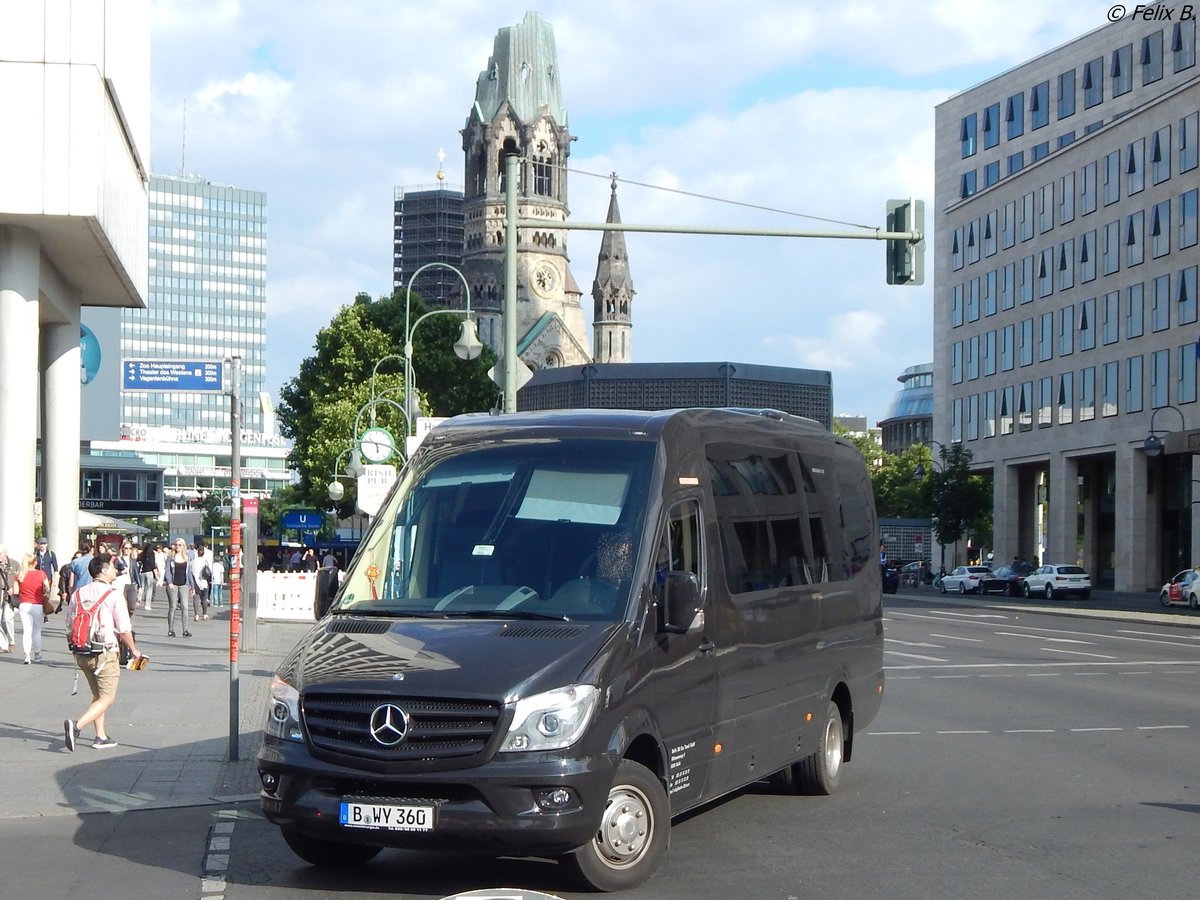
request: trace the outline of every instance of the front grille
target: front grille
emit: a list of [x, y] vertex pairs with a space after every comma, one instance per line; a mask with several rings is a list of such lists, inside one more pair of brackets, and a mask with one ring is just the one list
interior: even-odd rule
[[[303, 724], [314, 746], [325, 751], [381, 761], [410, 762], [444, 760], [471, 756], [482, 752], [494, 734], [501, 711], [500, 705], [482, 701], [408, 697], [376, 694], [305, 692], [301, 700]], [[409, 726], [403, 740], [393, 746], [384, 746], [373, 738], [370, 727], [372, 713], [382, 704], [390, 704], [403, 710], [409, 716]]]

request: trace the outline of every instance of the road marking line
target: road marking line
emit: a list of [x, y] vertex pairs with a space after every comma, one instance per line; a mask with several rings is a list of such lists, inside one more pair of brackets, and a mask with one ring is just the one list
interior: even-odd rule
[[949, 661], [936, 657], [905, 653], [898, 651], [884, 649], [884, 653], [902, 657], [930, 662], [945, 663]]
[[1032, 734], [1055, 733], [1057, 729], [1010, 729], [1004, 731], [1005, 734]]
[[1191, 726], [1187, 725], [1157, 725], [1155, 726], [1137, 726], [1137, 730], [1183, 730], [1190, 729]]
[[892, 732], [867, 732], [872, 736], [913, 736], [920, 735], [920, 731], [896, 731]]
[[899, 644], [903, 646], [933, 648], [941, 648], [941, 645], [939, 645], [927, 642], [910, 642], [888, 637], [885, 637], [885, 642], [890, 643]]
[[1085, 656], [1100, 659], [1117, 659], [1114, 656], [1094, 653], [1089, 653], [1081, 651], [1075, 651], [1043, 646], [1042, 651], [1080, 656]]
[[982, 730], [943, 730], [935, 732], [940, 735], [986, 735], [991, 733], [990, 731]]
[[1125, 729], [1118, 727], [1090, 727], [1088, 728], [1073, 728], [1068, 730], [1075, 733], [1108, 732], [1119, 732]]
[[975, 677], [968, 674], [954, 674], [952, 675], [931, 675], [931, 679], [962, 679], [971, 677]]
[[955, 640], [971, 642], [984, 642], [984, 639], [971, 638], [958, 636], [954, 636], [932, 633], [929, 635], [932, 637], [951, 640]]
[[1138, 631], [1127, 629], [1120, 629], [1117, 633], [1151, 637], [1162, 639], [1175, 639], [1179, 640], [1200, 642], [1200, 636], [1195, 636], [1168, 634], [1153, 632]]

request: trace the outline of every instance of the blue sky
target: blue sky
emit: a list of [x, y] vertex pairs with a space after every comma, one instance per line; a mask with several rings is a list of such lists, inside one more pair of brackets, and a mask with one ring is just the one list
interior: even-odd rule
[[[951, 95], [1105, 23], [1110, 3], [1046, 4], [1026, 0], [924, 3], [767, 0], [735, 7], [706, 0], [612, 0], [606, 3], [371, 0], [153, 0], [151, 166], [156, 173], [186, 172], [268, 194], [268, 386], [274, 395], [311, 352], [315, 333], [361, 290], [377, 296], [391, 292], [391, 209], [394, 189], [435, 184], [438, 149], [445, 149], [447, 182], [463, 183], [461, 130], [497, 31], [536, 10], [554, 27], [573, 144], [569, 201], [574, 221], [602, 221], [607, 207], [608, 179], [583, 176], [588, 172], [839, 220], [883, 226], [886, 199], [915, 194], [932, 209], [934, 106]], [[827, 369], [833, 373], [835, 413], [883, 418], [905, 367], [932, 360], [932, 278], [921, 288], [886, 286], [883, 245], [876, 242], [630, 234], [627, 241], [635, 289], [633, 351], [636, 362], [718, 360]], [[782, 228], [819, 228], [799, 218], [756, 212], [625, 183], [618, 194], [625, 222]], [[587, 293], [594, 275], [599, 234], [572, 231], [568, 246], [573, 274]]]

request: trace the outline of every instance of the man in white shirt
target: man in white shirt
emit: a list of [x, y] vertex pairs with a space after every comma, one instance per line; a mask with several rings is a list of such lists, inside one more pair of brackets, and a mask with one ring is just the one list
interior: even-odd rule
[[135, 660], [142, 656], [134, 640], [127, 606], [124, 597], [113, 585], [117, 575], [115, 562], [109, 553], [100, 553], [92, 558], [88, 568], [92, 581], [75, 591], [68, 607], [65, 626], [69, 636], [75, 616], [80, 614], [81, 603], [86, 610], [99, 603], [96, 614], [104, 649], [99, 653], [75, 655], [75, 662], [87, 681], [92, 693], [92, 702], [78, 721], [67, 719], [63, 722], [66, 747], [72, 751], [83, 728], [94, 723], [96, 734], [93, 746], [96, 750], [117, 747], [117, 742], [109, 737], [105, 728], [105, 714], [115, 700], [121, 667], [119, 661], [118, 644], [126, 644]]

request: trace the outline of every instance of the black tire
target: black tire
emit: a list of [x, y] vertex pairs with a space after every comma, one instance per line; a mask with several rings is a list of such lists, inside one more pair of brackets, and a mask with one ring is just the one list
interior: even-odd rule
[[840, 785], [845, 749], [845, 728], [840, 709], [836, 703], [830, 701], [827, 705], [826, 718], [819, 733], [818, 746], [814, 753], [773, 776], [771, 780], [773, 785], [782, 792], [804, 795], [831, 795]]
[[615, 891], [629, 889], [645, 881], [654, 871], [669, 843], [670, 819], [668, 799], [661, 781], [647, 768], [630, 760], [621, 760], [596, 838], [560, 859], [586, 887], [600, 891]]
[[1168, 591], [1163, 590], [1160, 595], [1160, 604], [1164, 607], [1169, 607], [1170, 605]]
[[1200, 609], [1200, 600], [1194, 592], [1190, 594], [1189, 608], [1193, 610]]
[[1046, 600], [1051, 600], [1051, 601], [1055, 599], [1055, 593], [1051, 584], [1048, 582], [1045, 586], [1044, 591], [1044, 595]]
[[1027, 599], [1032, 599], [1032, 594], [1028, 582], [1023, 583], [1023, 596]]
[[940, 590], [942, 594], [946, 594], [947, 592], [945, 585], [944, 580], [939, 582]]
[[966, 595], [967, 591], [964, 581], [960, 581], [958, 587], [958, 591], [960, 595]]
[[339, 842], [327, 839], [312, 837], [291, 827], [281, 826], [282, 836], [289, 847], [298, 857], [315, 866], [323, 868], [348, 868], [363, 864], [374, 858], [383, 848], [376, 846]]

